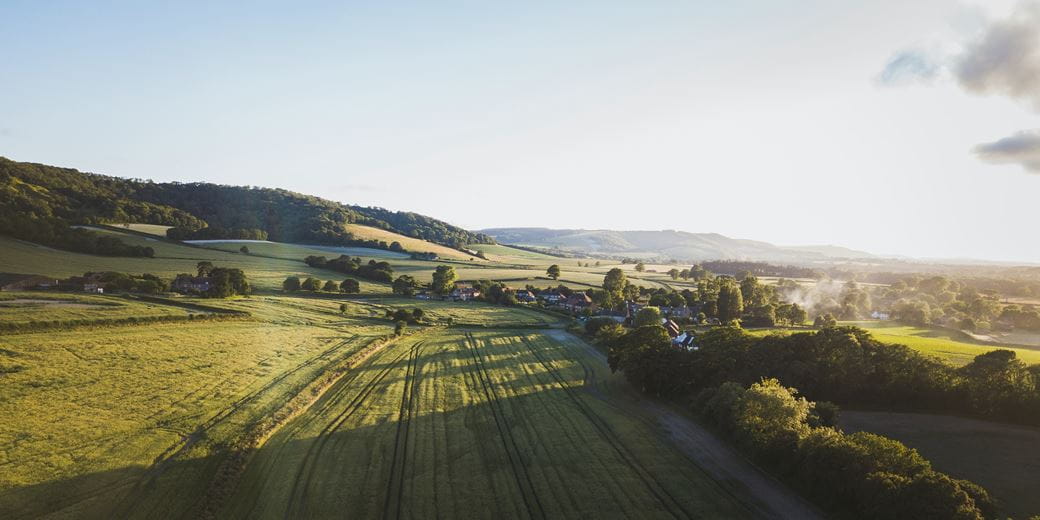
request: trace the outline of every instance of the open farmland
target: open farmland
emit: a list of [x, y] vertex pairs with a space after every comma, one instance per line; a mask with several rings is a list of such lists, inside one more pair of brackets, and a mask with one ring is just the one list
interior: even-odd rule
[[16, 293], [6, 292], [0, 294], [0, 324], [59, 323], [72, 321], [79, 322], [101, 322], [132, 318], [185, 317], [202, 312], [184, 308], [147, 302], [116, 296], [65, 294], [54, 294], [43, 292], [30, 292]]
[[[270, 290], [280, 289], [284, 278], [291, 275], [303, 277], [311, 276], [324, 280], [332, 279], [340, 282], [346, 276], [327, 270], [311, 268], [300, 260], [275, 259], [180, 245], [161, 241], [151, 241], [137, 236], [120, 234], [120, 238], [131, 245], [146, 245], [156, 250], [156, 258], [107, 257], [61, 251], [26, 242], [0, 237], [0, 272], [43, 274], [61, 278], [80, 275], [89, 271], [114, 271], [138, 274], [151, 273], [169, 279], [180, 273], [195, 273], [197, 262], [205, 260], [220, 266], [240, 268], [245, 272], [251, 284], [257, 289]], [[370, 293], [390, 293], [389, 285], [360, 279], [362, 291]]]
[[467, 261], [471, 259], [476, 262], [484, 262], [479, 258], [454, 249], [420, 239], [410, 237], [382, 229], [356, 224], [347, 224], [344, 228], [356, 238], [367, 240], [377, 240], [384, 241], [389, 244], [396, 241], [401, 243], [405, 250], [412, 252], [434, 252], [442, 258]]
[[[222, 462], [220, 453], [281, 407], [320, 375], [391, 331], [389, 324], [365, 319], [355, 320], [310, 309], [298, 299], [264, 298], [247, 305], [262, 312], [252, 320], [182, 322], [0, 336], [0, 358], [3, 362], [0, 433], [0, 518], [34, 518], [46, 515], [78, 517], [152, 517], [159, 512], [190, 512], [196, 507]], [[280, 320], [265, 320], [264, 313]]]
[[1016, 518], [1026, 518], [1040, 510], [1040, 496], [1036, 492], [1036, 476], [1040, 470], [1040, 450], [1035, 449], [1040, 443], [1040, 429], [957, 417], [909, 413], [842, 411], [840, 426], [848, 431], [868, 431], [896, 439], [917, 450], [938, 469], [958, 478], [970, 479], [985, 487], [1003, 506], [1007, 513]]
[[748, 510], [658, 436], [651, 425], [639, 420], [604, 394], [605, 367], [579, 350], [571, 349], [539, 333], [505, 330], [468, 332], [457, 330], [414, 335], [385, 348], [328, 390], [313, 407], [280, 430], [258, 451], [221, 516], [240, 518], [326, 517], [349, 511], [354, 517], [482, 517], [513, 518], [630, 516], [747, 518]]
[[905, 325], [891, 321], [860, 321], [858, 322], [842, 322], [841, 324], [858, 326], [871, 332], [874, 337], [884, 342], [902, 344], [920, 352], [938, 357], [951, 364], [961, 366], [969, 363], [978, 355], [997, 349], [1006, 349], [1014, 351], [1019, 359], [1028, 364], [1040, 363], [1040, 349], [987, 343], [976, 341], [964, 334], [954, 331]]

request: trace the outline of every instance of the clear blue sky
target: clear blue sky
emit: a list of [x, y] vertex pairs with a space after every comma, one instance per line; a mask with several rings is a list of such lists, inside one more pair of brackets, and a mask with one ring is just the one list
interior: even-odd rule
[[[983, 162], [973, 149], [1040, 126], [1039, 105], [993, 82], [976, 89], [954, 74], [954, 63], [999, 20], [1017, 20], [1025, 3], [989, 1], [770, 2], [422, 2], [247, 3], [39, 2], [0, 2], [0, 156], [127, 177], [283, 187], [349, 203], [416, 211], [467, 227], [524, 226], [688, 230], [789, 244], [838, 244], [881, 253], [1040, 261], [1040, 241], [1033, 238], [1040, 176], [1009, 160]], [[908, 48], [919, 61], [895, 61]]]

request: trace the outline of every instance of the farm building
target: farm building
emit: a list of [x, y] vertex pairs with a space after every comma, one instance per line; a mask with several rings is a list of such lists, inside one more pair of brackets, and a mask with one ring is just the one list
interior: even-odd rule
[[540, 298], [548, 305], [558, 305], [564, 303], [566, 300], [566, 296], [555, 290], [550, 291], [544, 291], [539, 294], [539, 298]]
[[527, 304], [530, 303], [535, 303], [537, 300], [534, 294], [530, 290], [524, 289], [520, 289], [515, 292], [515, 297], [518, 302]]
[[184, 293], [192, 293], [196, 292], [200, 293], [208, 291], [211, 286], [211, 279], [208, 277], [197, 277], [183, 274], [177, 276], [171, 285], [172, 290]]
[[21, 291], [40, 288], [49, 288], [56, 287], [59, 282], [55, 279], [40, 275], [7, 273], [0, 273], [0, 291]]
[[584, 292], [575, 292], [563, 302], [563, 307], [573, 312], [578, 312], [586, 310], [594, 310], [594, 304], [589, 296]]
[[874, 311], [871, 315], [872, 318], [878, 320], [890, 320], [890, 313], [883, 311]]
[[417, 260], [422, 260], [433, 261], [439, 258], [437, 254], [432, 252], [416, 252], [411, 254], [411, 258]]
[[450, 294], [450, 299], [457, 301], [468, 301], [473, 300], [480, 296], [480, 292], [469, 284], [456, 283], [454, 290]]

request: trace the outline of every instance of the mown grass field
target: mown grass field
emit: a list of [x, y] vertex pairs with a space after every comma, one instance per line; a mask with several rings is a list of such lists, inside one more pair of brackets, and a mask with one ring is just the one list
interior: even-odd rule
[[418, 239], [409, 237], [385, 230], [356, 224], [346, 224], [345, 229], [358, 238], [368, 240], [380, 240], [389, 243], [396, 241], [401, 243], [405, 250], [412, 252], [434, 252], [442, 258], [449, 259], [479, 262], [484, 262], [479, 258], [454, 249]]
[[[1040, 363], [1040, 350], [1010, 345], [999, 345], [977, 342], [966, 336], [953, 331], [904, 325], [891, 321], [847, 321], [838, 324], [860, 327], [870, 332], [873, 337], [885, 343], [904, 345], [923, 354], [935, 357], [954, 366], [962, 366], [972, 362], [976, 356], [997, 349], [1006, 349], [1014, 351], [1019, 359], [1028, 364]], [[807, 327], [796, 328], [779, 327], [747, 329], [748, 333], [759, 336], [771, 334], [785, 334], [812, 331]]]
[[228, 300], [225, 305], [261, 311], [253, 320], [172, 323], [58, 331], [0, 336], [0, 358], [8, 369], [0, 378], [0, 518], [37, 518], [45, 515], [99, 518], [167, 516], [173, 512], [189, 512], [198, 504], [220, 464], [221, 446], [232, 443], [330, 367], [392, 330], [391, 324], [327, 313], [306, 303], [313, 300], [272, 297], [254, 300]]
[[653, 426], [640, 421], [608, 397], [606, 368], [581, 350], [563, 345], [542, 334], [515, 330], [473, 331], [448, 330], [412, 336], [384, 349], [327, 391], [314, 406], [281, 429], [259, 450], [220, 516], [231, 518], [288, 518], [348, 515], [355, 518], [394, 517], [430, 518], [659, 517], [747, 518], [747, 510], [659, 437]]
[[1011, 345], [996, 345], [974, 341], [969, 336], [948, 330], [904, 325], [891, 321], [860, 321], [856, 322], [842, 322], [842, 324], [853, 325], [869, 330], [875, 338], [885, 342], [902, 344], [920, 352], [938, 357], [951, 364], [961, 366], [971, 362], [975, 356], [997, 349], [1006, 349], [1014, 351], [1019, 359], [1028, 364], [1040, 363], [1040, 349], [1033, 349], [1018, 347]]
[[224, 241], [193, 241], [192, 243], [206, 247], [236, 253], [244, 246], [248, 248], [251, 255], [273, 257], [291, 260], [300, 260], [310, 255], [323, 256], [333, 258], [342, 255], [357, 256], [366, 258], [393, 259], [405, 259], [410, 258], [409, 254], [370, 248], [350, 247], [314, 246], [264, 241], [246, 242]]
[[956, 417], [905, 413], [842, 411], [840, 426], [847, 431], [869, 431], [896, 439], [917, 450], [939, 470], [959, 478], [969, 479], [985, 487], [1002, 505], [1004, 510], [1015, 518], [1027, 518], [1040, 511], [1040, 494], [1036, 493], [1036, 476], [1040, 468], [1040, 429]]

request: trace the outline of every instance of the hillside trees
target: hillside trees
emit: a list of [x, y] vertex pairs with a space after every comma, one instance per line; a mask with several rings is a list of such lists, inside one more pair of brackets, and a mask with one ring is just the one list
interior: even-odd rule
[[348, 278], [342, 281], [340, 285], [340, 289], [343, 293], [350, 294], [355, 294], [360, 293], [360, 285], [358, 281], [354, 279]]
[[719, 319], [725, 322], [740, 318], [743, 312], [744, 308], [743, 296], [739, 288], [734, 282], [728, 280], [720, 285], [717, 302], [718, 308], [717, 312]]
[[419, 285], [415, 278], [409, 275], [401, 275], [392, 283], [392, 290], [394, 294], [399, 294], [405, 296], [412, 296], [415, 294], [415, 290]]
[[560, 265], [554, 264], [547, 268], [546, 274], [550, 278], [557, 281], [561, 274]]
[[453, 266], [441, 264], [437, 266], [433, 274], [433, 280], [431, 286], [432, 291], [439, 295], [447, 295], [452, 291], [454, 283], [458, 278]]
[[299, 277], [295, 276], [291, 276], [286, 278], [283, 282], [282, 286], [284, 291], [293, 292], [297, 291], [301, 289], [301, 281]]
[[612, 308], [624, 302], [625, 298], [625, 290], [630, 285], [623, 271], [619, 268], [611, 268], [604, 277], [603, 288], [606, 294], [604, 300], [604, 307]]

